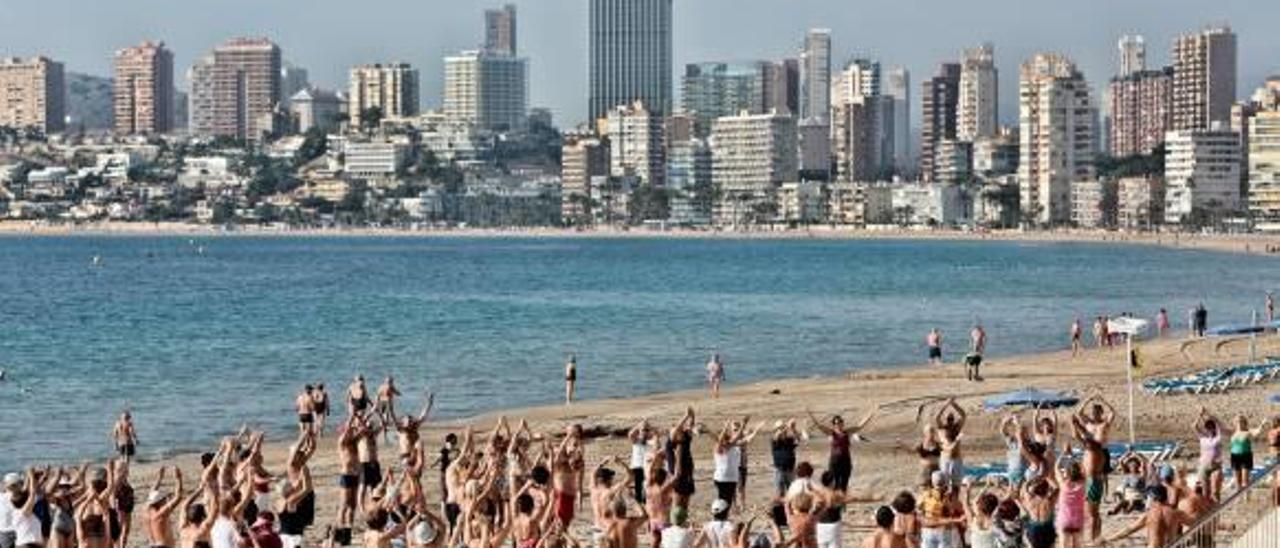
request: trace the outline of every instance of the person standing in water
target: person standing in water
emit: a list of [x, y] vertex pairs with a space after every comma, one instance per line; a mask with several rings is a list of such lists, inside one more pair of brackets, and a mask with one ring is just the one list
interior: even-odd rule
[[314, 426], [315, 404], [313, 393], [314, 389], [312, 385], [308, 384], [304, 388], [296, 397], [295, 402], [295, 406], [298, 419], [299, 433], [304, 435], [313, 431]]
[[1275, 321], [1275, 303], [1273, 293], [1268, 291], [1265, 298], [1265, 310], [1268, 323], [1271, 323]]
[[713, 399], [718, 399], [721, 386], [725, 377], [725, 368], [720, 356], [718, 353], [714, 353], [706, 366], [707, 372], [707, 380], [710, 394]]
[[981, 324], [977, 322], [972, 329], [970, 334], [971, 344], [970, 352], [966, 359], [966, 369], [968, 381], [983, 381], [979, 373], [979, 368], [983, 360], [987, 339], [987, 334]]
[[1167, 311], [1165, 308], [1161, 308], [1157, 316], [1157, 331], [1158, 337], [1163, 337], [1165, 333], [1170, 329], [1170, 323]]
[[937, 328], [932, 328], [926, 338], [926, 344], [928, 348], [928, 357], [931, 364], [938, 365], [942, 365], [942, 336], [940, 332]]
[[571, 355], [565, 366], [565, 401], [566, 405], [572, 404], [575, 395], [577, 375], [577, 368], [576, 355]]

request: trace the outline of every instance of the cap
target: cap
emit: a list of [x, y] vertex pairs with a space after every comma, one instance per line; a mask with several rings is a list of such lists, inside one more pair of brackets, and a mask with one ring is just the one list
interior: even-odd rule
[[23, 482], [22, 478], [18, 473], [6, 473], [3, 479], [3, 484], [5, 488], [10, 488], [19, 486]]
[[147, 506], [153, 506], [162, 501], [167, 497], [164, 494], [157, 490], [153, 490], [149, 492], [147, 500]]
[[711, 512], [714, 514], [722, 513], [728, 510], [730, 506], [728, 502], [722, 499], [717, 499], [712, 503], [711, 508]]
[[946, 474], [941, 471], [933, 471], [931, 475], [931, 484], [935, 487], [941, 487], [946, 484], [947, 480]]

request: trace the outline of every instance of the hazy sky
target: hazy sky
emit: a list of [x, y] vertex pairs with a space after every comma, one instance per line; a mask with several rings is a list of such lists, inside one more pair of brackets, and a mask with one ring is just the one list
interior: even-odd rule
[[[1166, 63], [1172, 36], [1215, 22], [1229, 22], [1239, 35], [1240, 95], [1248, 95], [1266, 75], [1280, 72], [1280, 0], [675, 0], [676, 74], [686, 62], [778, 58], [794, 54], [807, 27], [833, 28], [836, 66], [853, 55], [877, 58], [887, 67], [903, 65], [912, 70], [914, 110], [919, 110], [919, 82], [942, 61], [955, 59], [963, 47], [986, 41], [994, 42], [1001, 76], [1001, 120], [1016, 119], [1017, 63], [1036, 51], [1061, 51], [1075, 58], [1096, 88], [1116, 71], [1116, 38], [1136, 31], [1147, 38], [1149, 65]], [[493, 0], [0, 0], [0, 56], [44, 54], [64, 62], [69, 70], [109, 76], [113, 50], [146, 39], [163, 39], [175, 53], [179, 87], [185, 87], [185, 72], [193, 61], [230, 35], [267, 35], [282, 47], [286, 59], [309, 69], [313, 83], [332, 88], [345, 89], [347, 69], [355, 63], [407, 60], [421, 70], [424, 106], [440, 105], [443, 55], [477, 46], [483, 37], [482, 10], [504, 2]], [[586, 109], [586, 0], [513, 0], [519, 10], [519, 47], [531, 60], [531, 105], [552, 107], [559, 125], [580, 123]]]

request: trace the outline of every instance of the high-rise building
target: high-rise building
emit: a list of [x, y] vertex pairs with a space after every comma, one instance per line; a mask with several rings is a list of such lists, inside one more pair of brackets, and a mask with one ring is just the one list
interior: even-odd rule
[[711, 151], [706, 141], [702, 139], [692, 138], [668, 144], [666, 187], [672, 191], [670, 203], [670, 221], [681, 224], [706, 224], [710, 222], [712, 190], [711, 183], [712, 161]]
[[718, 224], [738, 224], [748, 219], [767, 220], [759, 217], [760, 209], [768, 204], [773, 204], [777, 188], [784, 182], [791, 181], [797, 176], [796, 125], [790, 116], [772, 113], [756, 115], [742, 115], [719, 118], [713, 123], [711, 141], [713, 185], [718, 189], [720, 198], [714, 206], [714, 217]]
[[188, 71], [187, 76], [190, 86], [187, 111], [188, 119], [188, 131], [193, 135], [205, 136], [214, 135], [214, 59], [211, 55], [203, 58], [198, 59]]
[[835, 154], [837, 179], [845, 181], [869, 181], [883, 179], [893, 170], [894, 100], [885, 96], [858, 96], [847, 102], [835, 105], [833, 112], [833, 138], [832, 147]]
[[1172, 126], [1173, 130], [1198, 129], [1207, 129], [1215, 122], [1229, 123], [1231, 108], [1236, 99], [1237, 59], [1237, 38], [1230, 28], [1225, 26], [1206, 29], [1198, 33], [1181, 36], [1175, 40], [1172, 55], [1173, 66], [1172, 103]]
[[801, 120], [797, 125], [799, 153], [799, 166], [801, 179], [810, 180], [831, 180], [832, 158], [832, 137], [831, 126], [817, 118]]
[[1150, 153], [1163, 144], [1166, 132], [1171, 129], [1171, 113], [1170, 109], [1173, 78], [1172, 68], [1156, 71], [1137, 71], [1112, 79], [1108, 87], [1109, 130], [1108, 146], [1111, 157], [1121, 157]]
[[446, 116], [454, 121], [494, 131], [509, 131], [524, 127], [528, 110], [528, 82], [527, 59], [504, 54], [481, 50], [463, 52], [445, 59], [444, 111]]
[[665, 178], [664, 118], [657, 113], [650, 111], [641, 101], [632, 104], [620, 106], [610, 110], [606, 118], [607, 132], [610, 143], [610, 174], [615, 177], [637, 177], [643, 185], [663, 186]]
[[259, 139], [262, 135], [276, 130], [272, 115], [282, 103], [281, 71], [282, 61], [280, 47], [265, 38], [233, 38], [215, 48], [211, 56], [200, 61], [192, 69], [191, 130], [194, 134], [206, 136], [223, 136], [249, 140]]
[[1248, 187], [1248, 209], [1256, 223], [1263, 224], [1268, 231], [1280, 230], [1280, 109], [1260, 111], [1252, 117], [1249, 126]]
[[351, 69], [349, 75], [349, 113], [353, 127], [360, 127], [362, 114], [371, 109], [379, 109], [383, 118], [403, 118], [416, 115], [419, 110], [419, 72], [406, 63], [360, 65]]
[[673, 112], [673, 93], [672, 0], [589, 0], [589, 92], [588, 121], [603, 119], [611, 109], [638, 101], [643, 102], [649, 110], [661, 116]]
[[1239, 134], [1220, 123], [1209, 129], [1179, 130], [1170, 131], [1166, 137], [1167, 154], [1165, 161], [1166, 194], [1165, 221], [1170, 224], [1192, 220], [1200, 213], [1211, 215], [1232, 212], [1240, 207], [1240, 186], [1241, 150]]
[[287, 106], [294, 95], [303, 90], [310, 88], [309, 73], [307, 69], [300, 67], [288, 62], [284, 62], [281, 71], [281, 78], [282, 96], [286, 105]]
[[959, 86], [956, 138], [961, 141], [973, 142], [980, 138], [994, 136], [998, 127], [998, 71], [994, 62], [994, 46], [988, 43], [976, 48], [966, 49], [963, 53]]
[[894, 164], [896, 172], [903, 174], [913, 171], [915, 164], [913, 155], [912, 130], [910, 123], [911, 93], [910, 75], [908, 70], [904, 68], [897, 68], [888, 72], [886, 79], [885, 93], [893, 99], [894, 127]]
[[122, 49], [115, 52], [113, 89], [114, 123], [116, 132], [126, 134], [163, 134], [173, 130], [174, 102], [173, 55], [162, 42], [156, 43], [147, 41], [137, 46]]
[[1022, 211], [1025, 217], [1042, 224], [1069, 223], [1071, 216], [1070, 187], [1072, 182], [1095, 178], [1094, 159], [1096, 144], [1096, 108], [1091, 98], [1089, 84], [1071, 59], [1059, 54], [1041, 53], [1024, 62], [1020, 69], [1020, 155], [1018, 175]]
[[48, 133], [60, 132], [65, 128], [66, 100], [64, 69], [62, 64], [43, 57], [35, 57], [27, 60], [15, 58], [0, 58], [0, 125], [15, 128], [35, 128]]
[[484, 11], [485, 27], [485, 50], [490, 52], [515, 56], [517, 52], [517, 27], [516, 6], [508, 4], [499, 9], [488, 9]]
[[600, 177], [609, 175], [610, 153], [608, 143], [592, 136], [580, 136], [568, 135], [562, 150], [562, 187], [561, 191], [562, 203], [562, 218], [566, 223], [573, 224], [583, 223], [590, 219], [589, 200], [591, 193], [591, 182], [594, 177]]
[[1146, 51], [1144, 38], [1140, 35], [1125, 35], [1118, 40], [1119, 60], [1119, 71], [1118, 76], [1122, 78], [1146, 70]]
[[853, 101], [856, 97], [879, 97], [882, 92], [881, 72], [880, 63], [867, 59], [852, 59], [842, 71], [835, 76], [834, 91], [832, 97], [832, 107]]
[[957, 132], [959, 88], [961, 72], [961, 65], [957, 63], [943, 63], [940, 67], [937, 75], [923, 83], [923, 115], [920, 144], [920, 164], [921, 178], [925, 181], [933, 181], [935, 176], [934, 170], [935, 152], [936, 143], [945, 139], [956, 139]]
[[716, 118], [743, 113], [758, 114], [765, 112], [767, 107], [766, 80], [769, 63], [765, 62], [745, 63], [700, 63], [687, 65], [681, 81], [681, 111], [694, 117], [696, 134], [704, 138], [710, 130], [710, 124]]
[[798, 59], [786, 59], [780, 62], [769, 62], [764, 66], [765, 72], [764, 80], [765, 88], [766, 111], [774, 111], [796, 117], [800, 114], [800, 67]]
[[800, 60], [801, 68], [801, 119], [817, 119], [825, 123], [829, 122], [831, 104], [832, 38], [830, 29], [811, 29], [806, 36]]

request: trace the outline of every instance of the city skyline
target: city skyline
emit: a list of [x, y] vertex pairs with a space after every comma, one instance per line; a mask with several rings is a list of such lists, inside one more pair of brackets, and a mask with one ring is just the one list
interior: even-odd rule
[[[313, 82], [328, 89], [345, 90], [347, 73], [352, 66], [391, 59], [412, 63], [422, 74], [422, 107], [441, 108], [445, 56], [484, 45], [485, 11], [513, 3], [519, 9], [521, 54], [530, 58], [530, 105], [551, 107], [561, 127], [583, 123], [587, 104], [587, 4], [586, 0], [477, 2], [427, 8], [404, 1], [376, 0], [367, 14], [343, 9], [343, 19], [331, 17], [340, 4], [326, 0], [308, 3], [306, 11], [294, 6], [260, 5], [241, 0], [184, 2], [182, 6], [150, 0], [128, 0], [105, 5], [69, 0], [18, 4], [0, 13], [0, 23], [12, 30], [0, 38], [0, 54], [23, 57], [44, 55], [64, 64], [67, 71], [110, 76], [113, 51], [146, 40], [164, 41], [174, 53], [175, 75], [179, 88], [186, 90], [186, 69], [216, 45], [234, 36], [266, 36], [281, 46], [285, 59], [309, 70]], [[1167, 65], [1174, 37], [1214, 24], [1229, 23], [1240, 37], [1238, 95], [1246, 94], [1267, 76], [1280, 71], [1280, 59], [1268, 62], [1267, 53], [1280, 50], [1280, 37], [1266, 30], [1267, 10], [1280, 16], [1280, 6], [1208, 5], [1180, 0], [1162, 7], [1159, 20], [1142, 6], [1066, 6], [1057, 1], [1018, 2], [995, 0], [978, 7], [921, 1], [942, 25], [920, 24], [916, 9], [878, 1], [855, 6], [833, 0], [806, 0], [785, 11], [766, 0], [674, 2], [674, 72], [681, 72], [685, 64], [708, 61], [745, 61], [797, 57], [806, 31], [815, 27], [832, 28], [834, 71], [852, 57], [870, 57], [889, 67], [902, 66], [922, 76], [943, 61], [959, 61], [961, 49], [983, 41], [996, 44], [998, 70], [1012, 75], [1022, 61], [1038, 51], [1063, 52], [1076, 60], [1096, 93], [1120, 69], [1115, 40], [1126, 33], [1145, 36], [1148, 66]], [[1016, 119], [1016, 81], [1000, 81], [1000, 123], [1011, 124]], [[62, 21], [65, 31], [48, 32], [48, 25], [20, 22]], [[904, 39], [902, 29], [918, 30], [929, 39]], [[1068, 26], [1037, 24], [1033, 21], [1081, 21]], [[406, 17], [382, 17], [398, 10]], [[1028, 17], [1026, 7], [1036, 9], [1036, 17]]]

